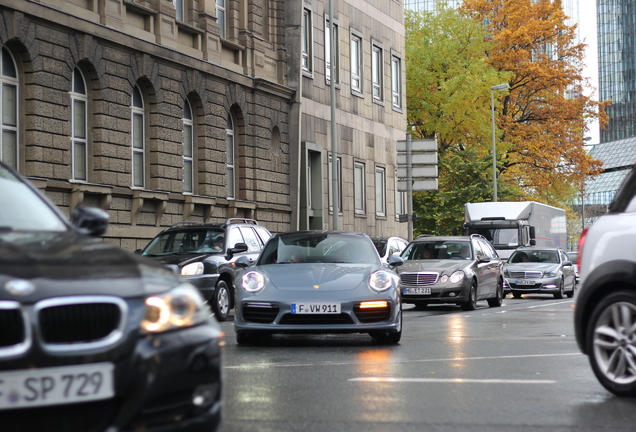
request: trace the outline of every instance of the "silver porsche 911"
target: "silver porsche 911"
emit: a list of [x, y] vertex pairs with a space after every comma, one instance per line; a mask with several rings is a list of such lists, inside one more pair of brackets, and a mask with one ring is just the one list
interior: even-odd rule
[[235, 265], [244, 267], [235, 280], [237, 303], [234, 317], [237, 342], [242, 345], [254, 341], [256, 336], [270, 335], [274, 333], [367, 333], [379, 343], [396, 344], [400, 341], [402, 329], [402, 310], [397, 276], [393, 269], [404, 262], [396, 255], [384, 266], [370, 238], [366, 234], [325, 231], [302, 231], [275, 235], [269, 240], [254, 266], [249, 267], [246, 260], [238, 260]]

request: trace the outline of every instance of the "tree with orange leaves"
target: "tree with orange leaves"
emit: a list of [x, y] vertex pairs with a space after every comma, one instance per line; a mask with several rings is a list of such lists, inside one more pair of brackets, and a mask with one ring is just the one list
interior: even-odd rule
[[583, 139], [588, 129], [587, 123], [596, 118], [603, 126], [608, 122], [604, 110], [608, 102], [598, 102], [583, 94], [584, 87], [590, 87], [589, 80], [582, 75], [585, 44], [576, 42], [576, 26], [567, 26], [561, 0], [464, 0], [460, 9], [485, 25], [492, 44], [488, 53], [488, 62], [497, 70], [513, 73], [508, 81], [511, 90], [502, 98], [496, 124], [502, 133], [498, 149], [499, 182], [519, 185], [526, 195], [523, 199], [531, 198], [550, 204], [564, 205], [579, 189], [584, 180], [599, 173], [600, 162], [589, 158], [583, 147]]

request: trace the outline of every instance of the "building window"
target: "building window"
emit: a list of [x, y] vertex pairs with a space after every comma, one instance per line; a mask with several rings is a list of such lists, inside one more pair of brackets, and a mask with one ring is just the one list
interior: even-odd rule
[[375, 189], [376, 211], [376, 215], [381, 216], [386, 216], [386, 183], [385, 168], [381, 167], [376, 167], [375, 172]]
[[145, 184], [145, 114], [143, 97], [137, 84], [133, 89], [132, 104], [132, 169], [133, 187], [138, 187], [143, 188]]
[[363, 82], [363, 68], [362, 55], [363, 51], [362, 46], [362, 38], [358, 35], [352, 33], [350, 41], [351, 81], [351, 86], [352, 92], [361, 94], [363, 90], [362, 86]]
[[355, 214], [361, 214], [365, 213], [365, 164], [356, 162], [354, 164], [354, 190]]
[[303, 18], [302, 41], [302, 69], [308, 72], [312, 72], [313, 68], [313, 34], [312, 11], [305, 8], [303, 11]]
[[379, 101], [383, 101], [383, 77], [382, 48], [379, 46], [374, 44], [372, 48], [372, 85], [373, 89], [372, 92], [374, 100]]
[[12, 168], [17, 169], [18, 165], [18, 89], [17, 68], [11, 55], [6, 48], [2, 48], [2, 63], [0, 71], [0, 94], [1, 99], [0, 112], [0, 116], [2, 120], [0, 140], [0, 160]]
[[[332, 157], [333, 156], [329, 155], [328, 160], [328, 177], [329, 179], [328, 184], [329, 204], [328, 202], [330, 212], [333, 212], [333, 172]], [[339, 213], [342, 213], [343, 207], [342, 184], [342, 177], [341, 160], [342, 160], [339, 156], [337, 159], [337, 171], [338, 179], [337, 177], [338, 187], [338, 205]]]
[[400, 109], [402, 108], [402, 101], [401, 90], [402, 86], [401, 73], [401, 59], [393, 54], [391, 57], [391, 69], [392, 77], [391, 81], [392, 93], [392, 104], [393, 108]]
[[79, 69], [75, 68], [73, 72], [72, 80], [71, 101], [71, 135], [72, 169], [72, 179], [77, 180], [87, 181], [87, 94], [85, 81], [83, 75]]
[[193, 122], [193, 117], [191, 107], [187, 99], [184, 104], [183, 131], [183, 168], [184, 192], [189, 193], [194, 193], [194, 145]]
[[226, 38], [226, 0], [216, 0], [216, 4], [217, 22], [220, 28], [220, 38]]
[[[330, 22], [328, 17], [325, 17], [325, 76], [328, 83], [331, 79], [331, 69], [330, 65], [331, 57], [331, 45], [330, 40], [331, 36], [330, 27]], [[335, 83], [339, 84], [339, 59], [340, 55], [339, 42], [339, 29], [337, 23], [334, 23], [333, 29], [334, 43], [334, 63], [333, 70]]]
[[174, 4], [176, 11], [176, 19], [179, 21], [185, 21], [184, 16], [185, 18], [184, 8], [185, 4], [185, 0], [174, 0]]
[[227, 179], [227, 198], [234, 199], [235, 197], [235, 138], [234, 123], [231, 114], [227, 117], [226, 136], [226, 157]]

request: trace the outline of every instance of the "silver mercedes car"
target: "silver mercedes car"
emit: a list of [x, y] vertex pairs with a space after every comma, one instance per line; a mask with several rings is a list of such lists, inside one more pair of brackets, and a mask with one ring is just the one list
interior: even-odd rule
[[235, 265], [243, 267], [235, 279], [237, 303], [234, 319], [237, 342], [241, 344], [250, 343], [275, 333], [367, 333], [379, 343], [396, 344], [400, 341], [402, 329], [402, 310], [397, 276], [393, 269], [404, 262], [398, 255], [392, 256], [387, 266], [383, 264], [371, 239], [366, 234], [325, 231], [303, 231], [276, 235], [269, 240], [254, 266], [250, 267], [245, 259], [238, 259]]
[[523, 294], [534, 293], [552, 294], [556, 298], [573, 297], [576, 289], [576, 278], [574, 266], [564, 251], [558, 248], [523, 247], [516, 250], [504, 265], [504, 272], [507, 288], [515, 298], [520, 298]]

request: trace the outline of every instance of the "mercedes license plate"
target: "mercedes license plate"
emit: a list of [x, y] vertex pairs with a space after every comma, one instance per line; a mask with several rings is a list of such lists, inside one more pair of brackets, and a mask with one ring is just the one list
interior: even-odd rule
[[515, 284], [520, 285], [535, 285], [535, 281], [533, 280], [519, 280], [515, 282], [517, 283]]
[[0, 410], [50, 405], [55, 405], [106, 399], [113, 397], [114, 393], [113, 375], [114, 366], [111, 362], [91, 364], [0, 372]]
[[403, 294], [413, 294], [430, 295], [431, 293], [431, 288], [429, 287], [420, 287], [406, 288], [407, 287], [403, 288]]

